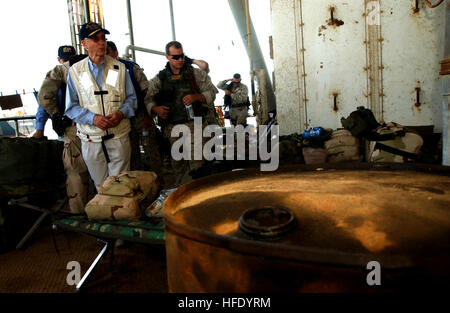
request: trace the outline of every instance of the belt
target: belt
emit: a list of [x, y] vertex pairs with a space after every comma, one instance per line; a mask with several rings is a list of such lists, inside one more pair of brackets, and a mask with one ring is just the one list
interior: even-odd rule
[[243, 103], [239, 104], [232, 104], [231, 106], [232, 108], [237, 107], [242, 107], [247, 106], [247, 103]]
[[105, 140], [106, 141], [113, 138], [114, 134], [113, 133], [105, 135], [106, 136], [92, 135], [84, 134], [79, 131], [77, 131], [78, 136], [83, 140], [89, 142], [94, 142], [101, 143], [103, 153], [108, 164], [110, 160], [105, 144]]
[[82, 133], [78, 130], [77, 129], [77, 134], [82, 140], [90, 142], [101, 142], [102, 140], [102, 136], [98, 135], [90, 135]]

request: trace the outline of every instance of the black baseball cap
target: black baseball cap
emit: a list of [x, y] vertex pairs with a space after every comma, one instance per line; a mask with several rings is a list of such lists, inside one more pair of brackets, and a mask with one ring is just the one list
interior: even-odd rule
[[238, 73], [237, 73], [233, 75], [233, 78], [240, 79], [241, 77], [242, 76]]
[[110, 34], [111, 33], [107, 30], [103, 28], [98, 24], [94, 22], [89, 22], [82, 25], [79, 34], [80, 40], [83, 40], [87, 38], [91, 38], [95, 36], [94, 35], [100, 31], [102, 31], [106, 34]]
[[58, 56], [60, 59], [64, 59], [66, 60], [70, 58], [68, 57], [75, 55], [76, 53], [75, 49], [73, 46], [67, 45], [63, 45], [65, 46], [60, 46], [58, 49]]

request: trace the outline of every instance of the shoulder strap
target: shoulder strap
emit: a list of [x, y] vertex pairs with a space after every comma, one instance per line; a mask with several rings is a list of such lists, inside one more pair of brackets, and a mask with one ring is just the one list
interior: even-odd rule
[[377, 142], [375, 145], [374, 149], [378, 149], [383, 150], [387, 152], [405, 157], [410, 159], [417, 160], [418, 160], [418, 155], [413, 153], [408, 152], [398, 149], [385, 145], [381, 143]]
[[194, 72], [193, 70], [191, 70], [187, 71], [187, 72], [191, 85], [191, 87], [195, 94], [196, 93], [200, 93], [200, 91], [195, 79]]

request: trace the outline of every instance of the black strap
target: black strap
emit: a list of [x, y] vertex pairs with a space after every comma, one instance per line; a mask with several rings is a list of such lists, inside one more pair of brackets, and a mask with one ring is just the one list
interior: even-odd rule
[[114, 134], [108, 134], [106, 135], [101, 137], [102, 141], [101, 140], [102, 149], [106, 159], [107, 163], [111, 162], [106, 148], [105, 141], [110, 139], [114, 137]]
[[106, 90], [100, 90], [98, 91], [94, 91], [94, 95], [104, 95], [108, 94], [108, 91]]
[[105, 156], [107, 163], [111, 162], [110, 161], [110, 160], [105, 144], [103, 140], [101, 142], [103, 152]]
[[374, 149], [378, 149], [383, 150], [387, 152], [405, 157], [410, 159], [417, 160], [418, 160], [418, 155], [413, 153], [408, 152], [398, 149], [385, 145], [381, 143], [377, 142]]
[[404, 130], [399, 130], [397, 131], [392, 133], [384, 134], [380, 134], [375, 131], [370, 134], [366, 135], [365, 138], [370, 141], [381, 141], [396, 140], [394, 139], [398, 136], [403, 137], [407, 134], [406, 133]]

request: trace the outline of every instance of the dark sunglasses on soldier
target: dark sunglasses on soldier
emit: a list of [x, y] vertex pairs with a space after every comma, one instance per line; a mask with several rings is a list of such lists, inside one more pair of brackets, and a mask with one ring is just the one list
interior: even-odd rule
[[183, 54], [173, 55], [169, 55], [175, 60], [179, 60], [177, 59], [183, 58], [184, 60], [184, 55], [185, 57], [184, 53]]

